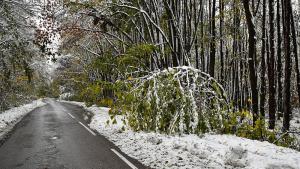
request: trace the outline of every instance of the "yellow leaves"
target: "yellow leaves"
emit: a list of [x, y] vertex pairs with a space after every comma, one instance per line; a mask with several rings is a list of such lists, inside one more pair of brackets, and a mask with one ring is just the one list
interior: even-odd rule
[[112, 107], [114, 102], [113, 103], [113, 99], [109, 98], [106, 98], [102, 99], [99, 101], [101, 106], [102, 105], [109, 107]]
[[252, 115], [249, 111], [245, 110], [242, 110], [240, 113], [243, 118], [245, 118], [252, 119]]
[[134, 80], [132, 76], [130, 76], [126, 79], [130, 81]]
[[21, 82], [28, 81], [28, 77], [26, 76], [19, 76], [17, 77], [16, 78], [16, 82]]

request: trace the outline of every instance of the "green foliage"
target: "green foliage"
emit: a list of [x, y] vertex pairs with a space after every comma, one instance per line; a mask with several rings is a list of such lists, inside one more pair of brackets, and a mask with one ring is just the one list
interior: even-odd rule
[[[101, 18], [104, 23], [99, 26], [98, 22], [89, 29], [100, 31], [104, 34], [109, 32], [108, 44], [97, 32], [95, 37], [92, 32], [77, 31], [83, 34], [79, 42], [84, 42], [86, 49], [78, 48], [75, 54], [89, 57], [87, 63], [84, 67], [86, 73], [84, 78], [72, 77], [75, 85], [70, 85], [74, 92], [73, 99], [86, 101], [88, 105], [95, 105], [114, 107], [110, 112], [112, 122], [115, 123], [114, 115], [125, 115], [127, 124], [135, 130], [153, 131], [167, 133], [200, 133], [211, 132], [228, 133], [247, 138], [265, 141], [274, 142], [279, 145], [287, 146], [292, 144], [294, 138], [287, 136], [280, 137], [279, 131], [271, 131], [266, 128], [266, 123], [262, 117], [253, 124], [252, 115], [249, 111], [231, 112], [226, 95], [222, 87], [218, 82], [201, 72], [188, 68], [176, 68], [159, 72], [151, 72], [156, 65], [151, 61], [156, 60], [159, 69], [171, 65], [174, 58], [181, 60], [181, 65], [185, 57], [189, 57], [191, 65], [196, 62], [195, 51], [191, 47], [195, 46], [203, 56], [209, 51], [206, 47], [212, 44], [211, 27], [211, 20], [203, 17], [200, 24], [193, 24], [195, 29], [185, 30], [173, 27], [180, 18], [171, 16], [173, 11], [169, 11], [165, 3], [161, 4], [161, 11], [156, 12], [156, 7], [146, 1], [141, 1], [134, 0], [129, 3], [113, 0], [105, 4], [103, 0], [79, 1], [64, 0], [71, 12], [78, 12], [87, 13], [95, 9], [100, 9], [97, 14], [105, 19]], [[241, 25], [244, 20], [240, 8], [240, 4], [236, 4], [227, 8], [231, 1], [224, 1], [225, 7], [223, 13], [219, 12], [215, 18], [219, 20], [223, 18], [223, 35], [219, 37], [214, 37], [219, 46], [222, 39], [225, 44], [245, 39], [246, 34], [242, 31], [236, 31], [236, 25]], [[218, 72], [215, 77], [220, 76], [225, 85], [231, 85], [228, 80], [247, 82], [249, 77], [243, 73], [235, 78], [228, 78], [222, 79], [223, 72]], [[226, 50], [226, 54], [232, 62], [238, 62], [243, 60], [240, 53], [229, 47]], [[98, 17], [81, 15], [82, 19], [78, 19], [78, 25], [86, 25], [93, 19], [97, 21]], [[186, 34], [197, 35], [193, 45], [185, 38]], [[241, 64], [239, 68], [245, 73], [249, 69]], [[238, 23], [232, 22], [225, 22], [237, 17], [239, 18]], [[142, 9], [142, 11], [126, 7], [126, 5]], [[217, 58], [215, 68], [222, 65]], [[195, 23], [200, 19], [196, 17], [189, 22]], [[157, 45], [159, 49], [154, 45], [146, 42], [152, 42]], [[244, 99], [241, 103], [246, 107]], [[106, 23], [105, 18], [111, 23]], [[250, 99], [247, 104], [252, 104]], [[163, 34], [167, 37], [159, 37]], [[160, 29], [155, 28], [157, 24]], [[249, 84], [245, 83], [247, 89]], [[243, 88], [240, 92], [245, 92]]]
[[252, 114], [248, 111], [239, 111], [241, 112], [230, 113], [229, 116], [228, 121], [224, 122], [225, 126], [223, 133], [226, 134], [233, 134], [242, 137], [250, 139], [263, 141], [267, 141], [271, 143], [274, 143], [279, 146], [288, 147], [295, 147], [295, 138], [291, 136], [288, 134], [279, 134], [282, 133], [278, 130], [270, 130], [268, 129], [265, 121], [263, 117], [257, 120], [255, 124], [252, 123], [252, 118], [253, 120]]
[[58, 98], [60, 95], [59, 86], [57, 84], [53, 83], [50, 85], [44, 84], [37, 86], [36, 93], [36, 95], [40, 98], [48, 97], [53, 98]]
[[10, 108], [11, 107], [19, 106], [20, 105], [26, 103], [31, 100], [36, 99], [39, 97], [37, 90], [34, 88], [39, 88], [38, 86], [42, 85], [39, 83], [36, 78], [34, 82], [28, 84], [28, 80], [26, 76], [20, 76], [10, 77], [7, 81], [0, 78], [0, 82], [3, 86], [0, 86], [0, 101], [1, 99], [0, 106], [0, 111], [2, 111]]
[[[90, 106], [94, 104], [101, 106], [107, 106], [111, 107], [114, 103], [117, 96], [124, 91], [127, 91], [124, 85], [123, 80], [129, 80], [133, 77], [131, 72], [139, 72], [134, 74], [139, 76], [145, 74], [142, 68], [146, 68], [146, 65], [149, 61], [150, 56], [154, 51], [156, 49], [154, 45], [148, 44], [140, 44], [138, 45], [132, 45], [127, 51], [124, 55], [114, 56], [111, 52], [103, 53], [102, 57], [98, 57], [93, 59], [90, 63], [85, 66], [86, 71], [91, 73], [96, 77], [92, 77], [89, 75], [82, 75], [78, 76], [70, 77], [71, 85], [68, 84], [68, 87], [73, 89], [73, 96], [69, 99], [79, 101], [84, 101]], [[64, 79], [56, 79], [61, 86], [66, 86]], [[123, 79], [116, 81], [114, 79]]]
[[27, 33], [33, 31], [33, 28], [26, 26], [29, 21], [23, 18], [30, 18], [32, 13], [29, 8], [24, 8], [24, 4], [25, 5], [30, 2], [25, 2], [21, 4], [12, 3], [8, 1], [1, 1], [0, 9], [1, 13], [0, 18], [1, 23], [0, 40], [1, 55], [0, 60], [0, 112], [11, 107], [26, 103], [31, 100], [36, 98], [36, 92], [35, 88], [42, 83], [40, 78], [34, 75], [36, 72], [30, 67], [32, 60], [32, 58], [36, 56], [36, 52], [35, 47], [32, 41], [33, 37], [32, 33]]
[[120, 71], [125, 71], [125, 70], [129, 73], [138, 70], [138, 69], [143, 70], [147, 69], [150, 64], [151, 55], [153, 54], [156, 49], [156, 48], [154, 45], [150, 44], [137, 44], [139, 45], [134, 45], [128, 49], [124, 55], [122, 55], [118, 56], [117, 61]]
[[196, 133], [196, 134], [213, 131], [216, 132], [221, 131], [228, 109], [224, 93], [222, 87], [215, 81], [207, 75], [193, 69], [185, 67], [186, 68], [176, 68], [159, 72], [149, 76], [125, 83], [128, 92], [124, 92], [118, 95], [119, 103], [111, 113], [116, 114], [123, 113], [126, 117], [130, 126], [135, 130], [154, 131], [166, 133]]
[[39, 86], [37, 90], [37, 96], [41, 98], [48, 96], [49, 92], [48, 87], [44, 86]]
[[55, 83], [51, 83], [53, 84], [50, 84], [49, 89], [50, 87], [49, 91], [50, 89], [50, 95], [48, 97], [54, 98], [58, 98], [60, 95], [61, 94], [59, 88], [59, 84]]
[[297, 143], [297, 139], [294, 137], [288, 134], [284, 134], [274, 142], [272, 142], [279, 146], [292, 148], [298, 150], [299, 152], [300, 148], [299, 150], [299, 145]]
[[81, 92], [80, 97], [86, 102], [87, 106], [91, 106], [95, 103], [97, 103], [100, 99], [100, 94], [102, 93], [102, 89], [99, 85], [95, 84], [92, 84], [90, 85]]

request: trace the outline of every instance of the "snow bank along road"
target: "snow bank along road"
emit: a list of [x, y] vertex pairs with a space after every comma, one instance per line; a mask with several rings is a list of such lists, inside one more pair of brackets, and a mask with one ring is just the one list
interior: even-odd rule
[[15, 168], [20, 169], [102, 169], [125, 169], [146, 168], [145, 166], [121, 152], [118, 148], [102, 136], [97, 134], [86, 126], [89, 122], [82, 118], [85, 111], [78, 106], [66, 103], [62, 103], [49, 99], [47, 101], [48, 104], [42, 107], [36, 109], [29, 113], [21, 122], [17, 124], [9, 139], [0, 147], [0, 169], [11, 169]]
[[300, 152], [288, 148], [280, 147], [270, 143], [242, 138], [231, 135], [205, 134], [201, 136], [193, 135], [169, 135], [147, 132], [135, 132], [124, 126], [126, 130], [122, 130], [123, 126], [122, 119], [125, 117], [121, 115], [116, 115], [117, 124], [107, 124], [106, 122], [110, 119], [109, 108], [99, 107], [96, 106], [86, 107], [84, 103], [76, 102], [67, 102], [74, 104], [79, 105], [91, 112], [92, 116], [91, 121], [89, 126], [96, 131], [110, 140], [124, 152], [126, 152], [129, 156], [139, 160], [142, 163], [153, 168], [162, 169], [235, 169], [239, 168], [248, 169], [300, 169]]

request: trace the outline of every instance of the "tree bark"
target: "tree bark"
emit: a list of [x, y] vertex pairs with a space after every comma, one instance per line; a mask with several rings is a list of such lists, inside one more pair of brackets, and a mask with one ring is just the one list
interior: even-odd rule
[[291, 20], [290, 16], [290, 9], [292, 9], [291, 6], [291, 1], [289, 0], [284, 0], [282, 5], [283, 9], [284, 21], [283, 25], [284, 35], [284, 44], [285, 64], [285, 72], [284, 91], [284, 104], [283, 102], [284, 110], [283, 127], [283, 131], [288, 131], [290, 127], [290, 121], [291, 107], [290, 103], [291, 99], [291, 83], [290, 85], [291, 77], [291, 68], [292, 70], [291, 64], [291, 60], [290, 41], [290, 25]]
[[276, 106], [275, 93], [276, 95], [275, 78], [275, 43], [274, 45], [275, 40], [274, 31], [275, 33], [274, 26], [274, 10], [273, 5], [274, 7], [274, 2], [273, 0], [269, 0], [269, 25], [270, 23], [269, 35], [270, 41], [269, 39], [270, 47], [270, 57], [268, 61], [268, 69], [269, 89], [269, 129], [274, 129], [275, 127], [275, 122]]
[[265, 106], [266, 88], [266, 81], [265, 77], [266, 71], [265, 64], [265, 60], [266, 42], [266, 0], [263, 0], [263, 10], [262, 27], [262, 40], [261, 57], [261, 85], [260, 102], [260, 110], [261, 116], [265, 117]]
[[254, 126], [258, 118], [258, 96], [257, 81], [256, 68], [255, 64], [256, 56], [256, 33], [254, 24], [252, 20], [252, 14], [250, 10], [249, 0], [243, 0], [243, 6], [245, 11], [248, 30], [249, 39], [248, 40], [248, 57], [249, 71], [251, 87], [252, 99], [252, 106], [253, 120], [253, 124]]
[[281, 27], [280, 4], [281, 1], [279, 0], [277, 0], [277, 75], [278, 93], [278, 112], [281, 112], [278, 115], [278, 119], [281, 115], [282, 118], [283, 107], [282, 109], [282, 79], [281, 81], [282, 75], [282, 50], [281, 46], [282, 42], [281, 31]]
[[300, 104], [300, 76], [300, 75], [298, 59], [298, 53], [296, 32], [294, 18], [293, 19], [293, 14], [292, 9], [290, 9], [291, 13], [290, 12], [291, 22], [291, 28], [292, 38], [293, 48], [293, 52], [295, 60], [295, 64], [296, 78], [297, 85], [295, 86], [297, 86], [298, 100]]
[[216, 0], [213, 0], [212, 8], [211, 25], [211, 34], [210, 51], [210, 61], [209, 68], [210, 66], [209, 72], [210, 76], [214, 77], [215, 71], [215, 61], [216, 45], [216, 25], [215, 21], [216, 7]]
[[221, 66], [220, 79], [222, 83], [224, 79], [224, 54], [223, 50], [224, 46], [223, 39], [223, 33], [224, 17], [224, 0], [219, 0], [220, 12], [220, 26], [219, 30], [220, 34], [220, 58]]

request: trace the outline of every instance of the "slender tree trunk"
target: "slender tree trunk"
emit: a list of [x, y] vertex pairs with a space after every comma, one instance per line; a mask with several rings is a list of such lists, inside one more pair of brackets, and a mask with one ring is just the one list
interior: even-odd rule
[[268, 69], [269, 89], [269, 127], [270, 129], [274, 129], [275, 127], [275, 122], [276, 106], [275, 93], [276, 95], [275, 78], [275, 46], [274, 44], [275, 40], [274, 31], [275, 33], [274, 26], [274, 10], [273, 5], [274, 7], [274, 2], [273, 0], [269, 0], [269, 22], [270, 26], [269, 33], [270, 41], [269, 39], [270, 49], [270, 57], [268, 61]]
[[[205, 68], [206, 63], [205, 56], [205, 50], [204, 35], [205, 37], [204, 32], [204, 27], [202, 24], [200, 32], [201, 34], [201, 48], [200, 52], [202, 53], [200, 53], [201, 59], [201, 68], [204, 73], [206, 70], [206, 66]], [[201, 12], [201, 22], [203, 25], [204, 21], [204, 6], [203, 9]]]
[[258, 98], [257, 79], [255, 62], [256, 58], [256, 33], [254, 24], [252, 20], [252, 14], [250, 10], [249, 0], [243, 0], [243, 6], [245, 11], [248, 30], [249, 39], [248, 40], [249, 45], [248, 50], [248, 58], [250, 81], [252, 96], [252, 101], [253, 121], [253, 125], [255, 125], [255, 123], [258, 118]]
[[290, 34], [290, 27], [291, 23], [290, 12], [293, 12], [289, 10], [293, 8], [291, 8], [291, 1], [289, 0], [284, 0], [282, 5], [283, 9], [284, 21], [283, 27], [284, 33], [284, 43], [285, 63], [285, 72], [284, 91], [284, 104], [283, 102], [284, 110], [283, 127], [283, 131], [288, 131], [290, 127], [290, 123], [291, 105], [290, 103], [291, 99], [291, 83], [290, 85], [291, 79], [291, 68], [292, 70], [291, 61]]
[[281, 112], [278, 114], [278, 118], [283, 115], [280, 114], [283, 112], [282, 105], [282, 79], [281, 81], [282, 75], [282, 58], [281, 60], [282, 54], [282, 50], [281, 46], [282, 42], [281, 33], [281, 27], [280, 4], [281, 1], [279, 0], [277, 0], [277, 75], [278, 93], [278, 112]]
[[223, 15], [224, 9], [224, 0], [219, 0], [220, 12], [220, 26], [219, 30], [220, 34], [220, 58], [221, 66], [220, 79], [222, 83], [224, 79], [224, 57], [223, 46], [224, 48], [223, 43], [223, 33], [224, 17], [224, 13]]
[[[199, 61], [200, 63], [199, 50], [199, 46], [198, 35], [196, 35], [195, 43], [195, 47], [196, 57], [195, 55], [196, 63], [196, 68], [199, 69], [200, 69], [200, 65]], [[196, 30], [196, 28], [198, 23], [197, 22], [198, 17], [199, 13], [198, 13], [196, 4], [196, 0], [194, 0], [194, 18], [195, 22], [194, 20], [195, 26], [194, 24]], [[198, 3], [200, 3], [200, 9], [202, 12], [202, 2], [203, 4], [202, 0]]]
[[260, 110], [261, 116], [265, 117], [265, 106], [266, 88], [266, 81], [265, 76], [266, 72], [265, 63], [265, 56], [266, 46], [265, 48], [266, 42], [266, 0], [263, 0], [263, 10], [262, 27], [262, 40], [261, 57], [261, 85], [260, 102]]
[[212, 8], [211, 25], [211, 37], [212, 35], [210, 45], [211, 50], [210, 48], [210, 53], [209, 74], [213, 77], [214, 77], [215, 69], [215, 61], [216, 45], [216, 25], [215, 21], [216, 7], [216, 0], [213, 0]]
[[[299, 104], [300, 102], [300, 74], [299, 70], [298, 55], [297, 41], [297, 37], [296, 32], [294, 19], [293, 14], [293, 12], [290, 13], [291, 21], [291, 28], [292, 38], [293, 48], [293, 52], [295, 60], [295, 64], [296, 78], [297, 85], [295, 86], [297, 86], [298, 98]], [[292, 9], [289, 10], [292, 11]]]

